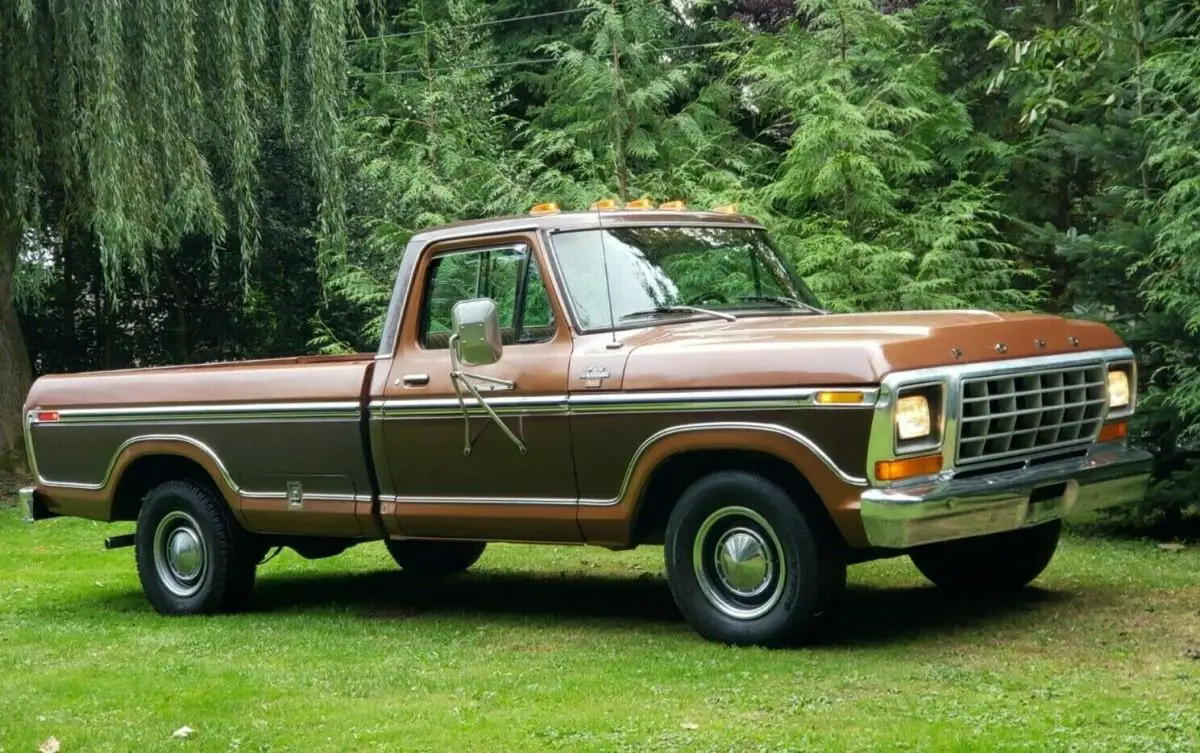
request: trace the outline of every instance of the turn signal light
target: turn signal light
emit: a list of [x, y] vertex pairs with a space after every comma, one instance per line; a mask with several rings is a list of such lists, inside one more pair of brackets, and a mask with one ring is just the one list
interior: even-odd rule
[[616, 200], [610, 198], [598, 200], [591, 205], [591, 210], [600, 211], [609, 211], [617, 209], [618, 207]]
[[60, 419], [60, 415], [58, 411], [38, 411], [35, 415], [35, 420], [38, 422], [58, 422]]
[[894, 481], [917, 476], [934, 474], [940, 471], [943, 465], [943, 458], [941, 454], [879, 461], [875, 465], [875, 475], [878, 480], [885, 481]]
[[815, 402], [822, 405], [841, 404], [855, 404], [862, 403], [864, 399], [864, 394], [859, 391], [822, 391], [815, 394]]
[[713, 213], [730, 214], [734, 214], [738, 211], [736, 205], [730, 204], [728, 205], [723, 205], [717, 206], [712, 209]]
[[554, 202], [547, 202], [535, 205], [529, 212], [532, 215], [540, 215], [556, 213], [560, 211], [560, 208], [558, 204]]
[[1128, 435], [1128, 421], [1115, 421], [1103, 425], [1098, 435], [1097, 442], [1108, 442], [1123, 439]]
[[682, 211], [687, 209], [685, 202], [680, 200], [675, 200], [662, 203], [659, 207], [660, 210], [677, 211]]
[[625, 208], [628, 209], [642, 210], [653, 209], [653, 203], [647, 198], [641, 198], [639, 199], [633, 200], [626, 203]]

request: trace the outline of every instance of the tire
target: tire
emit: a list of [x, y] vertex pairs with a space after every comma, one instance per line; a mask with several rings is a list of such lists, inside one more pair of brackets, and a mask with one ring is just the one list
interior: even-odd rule
[[148, 494], [138, 515], [135, 537], [135, 548], [138, 574], [145, 594], [156, 611], [164, 615], [188, 615], [236, 611], [244, 605], [252, 590], [256, 568], [264, 550], [253, 536], [240, 527], [225, 502], [213, 489], [191, 480], [172, 480], [159, 485]]
[[667, 524], [664, 552], [667, 575], [674, 600], [688, 623], [705, 639], [728, 644], [787, 645], [813, 639], [845, 588], [846, 568], [845, 548], [840, 535], [820, 509], [804, 508], [779, 487], [751, 473], [728, 471], [710, 475], [688, 487], [675, 506]]
[[1061, 535], [1061, 521], [1056, 520], [1038, 526], [981, 537], [957, 540], [935, 544], [912, 551], [909, 556], [913, 563], [926, 578], [938, 586], [952, 591], [999, 592], [1013, 591], [1025, 587], [1042, 573], [1054, 556]]
[[415, 540], [386, 540], [385, 544], [394, 561], [407, 573], [424, 578], [440, 578], [459, 573], [466, 570], [476, 563], [482, 555], [486, 547], [486, 542], [435, 541]]

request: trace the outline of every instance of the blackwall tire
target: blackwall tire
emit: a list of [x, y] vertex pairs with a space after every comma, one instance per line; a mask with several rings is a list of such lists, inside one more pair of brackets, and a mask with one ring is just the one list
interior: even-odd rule
[[924, 576], [939, 587], [958, 592], [987, 592], [998, 593], [1017, 590], [1029, 584], [1043, 572], [1055, 554], [1061, 533], [1061, 521], [1057, 520], [1033, 527], [982, 537], [949, 541], [920, 548], [909, 553], [910, 559]]
[[407, 573], [422, 578], [438, 578], [445, 577], [467, 570], [479, 560], [486, 548], [486, 542], [430, 541], [415, 540], [386, 540], [385, 544], [394, 561]]
[[245, 605], [252, 589], [257, 565], [263, 550], [253, 536], [240, 527], [223, 499], [211, 488], [191, 480], [176, 480], [163, 483], [148, 494], [139, 513], [135, 536], [135, 552], [139, 578], [146, 596], [156, 611], [165, 615], [186, 615], [236, 611]]
[[664, 552], [667, 575], [674, 600], [688, 622], [703, 638], [727, 644], [789, 645], [813, 640], [844, 589], [846, 573], [844, 545], [839, 535], [819, 509], [809, 508], [805, 500], [793, 500], [783, 489], [763, 478], [747, 472], [730, 471], [712, 474], [689, 486], [674, 508], [667, 524]]

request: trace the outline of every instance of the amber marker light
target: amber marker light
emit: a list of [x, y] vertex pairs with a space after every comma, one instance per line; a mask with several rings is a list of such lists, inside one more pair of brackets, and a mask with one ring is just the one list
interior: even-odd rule
[[660, 210], [675, 211], [682, 211], [687, 209], [685, 202], [681, 200], [675, 200], [662, 203], [659, 207]]
[[557, 213], [561, 210], [558, 204], [554, 202], [547, 202], [535, 205], [529, 212], [532, 215], [541, 215]]
[[875, 475], [878, 480], [885, 481], [895, 481], [917, 476], [934, 474], [940, 471], [943, 465], [943, 458], [941, 454], [879, 461], [875, 465]]
[[625, 204], [626, 209], [642, 210], [653, 209], [653, 204], [649, 198], [641, 198], [630, 201]]
[[58, 422], [60, 419], [60, 415], [58, 411], [38, 411], [35, 415], [35, 421], [43, 423], [49, 423]]
[[1102, 426], [1096, 442], [1107, 442], [1119, 440], [1127, 437], [1128, 431], [1128, 422], [1123, 420], [1107, 423]]
[[822, 391], [815, 394], [815, 402], [822, 405], [851, 404], [861, 404], [865, 399], [864, 394], [860, 391]]
[[591, 210], [608, 211], [614, 210], [618, 208], [616, 200], [609, 198], [605, 199], [601, 199], [594, 202], [591, 206]]
[[730, 204], [728, 205], [722, 205], [714, 207], [712, 211], [716, 213], [727, 214], [734, 214], [738, 211], [736, 205]]

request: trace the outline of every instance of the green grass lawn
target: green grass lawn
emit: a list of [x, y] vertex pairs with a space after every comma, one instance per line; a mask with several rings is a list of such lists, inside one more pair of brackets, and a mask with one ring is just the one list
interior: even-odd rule
[[[7, 505], [0, 515], [0, 751], [34, 751], [51, 735], [72, 751], [562, 750], [1195, 750], [1200, 747], [1200, 547], [1172, 553], [1150, 543], [1069, 537], [1037, 587], [1005, 601], [954, 600], [931, 588], [905, 559], [852, 567], [847, 600], [824, 646], [786, 651], [730, 648], [703, 642], [681, 621], [662, 576], [661, 548], [622, 553], [575, 547], [492, 546], [472, 572], [441, 585], [410, 583], [396, 571], [381, 544], [363, 545], [340, 557], [310, 563], [287, 550], [261, 569], [252, 612], [228, 617], [168, 619], [154, 615], [139, 590], [131, 549], [103, 551], [103, 538], [132, 528], [58, 519], [27, 527]], [[196, 730], [188, 740], [171, 739], [172, 731], [186, 725]]]

